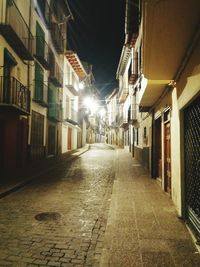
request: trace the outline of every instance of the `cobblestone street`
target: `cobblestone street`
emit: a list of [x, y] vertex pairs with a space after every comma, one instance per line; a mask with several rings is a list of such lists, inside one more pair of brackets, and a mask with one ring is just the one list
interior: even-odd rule
[[[84, 266], [99, 266], [103, 242], [114, 178], [114, 150], [106, 146], [100, 145], [93, 145], [90, 150], [72, 162], [67, 162], [63, 161], [52, 170], [42, 175], [28, 185], [0, 200], [0, 266], [26, 267], [45, 266], [79, 267]], [[37, 220], [34, 216], [45, 212], [54, 212], [58, 213], [54, 220]]]

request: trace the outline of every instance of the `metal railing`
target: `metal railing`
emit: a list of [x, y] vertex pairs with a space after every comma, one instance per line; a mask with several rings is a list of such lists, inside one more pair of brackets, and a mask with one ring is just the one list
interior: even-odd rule
[[73, 122], [78, 122], [78, 112], [72, 109], [71, 112], [71, 120], [75, 121]]
[[118, 119], [118, 124], [121, 125], [129, 123], [128, 122], [128, 118], [123, 117], [125, 116], [120, 116]]
[[57, 23], [52, 22], [51, 25], [51, 29], [52, 41], [54, 45], [57, 52], [59, 53], [63, 53], [64, 51], [64, 40], [61, 29], [59, 27]]
[[[0, 0], [0, 4], [1, 12], [0, 21], [1, 29], [3, 25], [6, 26], [10, 26], [15, 34], [19, 38], [23, 45], [30, 54], [31, 55], [33, 55], [33, 41], [34, 39], [27, 24], [19, 10], [16, 5], [14, 1], [10, 0], [8, 3], [8, 1]], [[3, 35], [9, 35], [9, 32], [5, 30]], [[2, 5], [6, 5], [6, 8], [2, 8], [5, 7]], [[15, 40], [11, 40], [12, 42]]]
[[52, 67], [51, 65], [50, 74], [50, 76], [49, 77], [56, 86], [58, 86], [62, 87], [63, 85], [63, 73], [61, 69], [57, 63], [55, 61]]
[[47, 43], [46, 42], [43, 37], [39, 36], [36, 36], [35, 39], [35, 53], [34, 55], [39, 62], [47, 69], [49, 69], [50, 62], [49, 53], [49, 47]]
[[30, 111], [30, 92], [28, 88], [21, 83], [15, 78], [14, 77], [0, 76], [0, 102], [1, 104], [14, 105], [26, 112], [29, 113]]
[[40, 9], [41, 12], [45, 22], [48, 27], [50, 26], [50, 20], [51, 12], [50, 7], [47, 0], [37, 0], [37, 4]]

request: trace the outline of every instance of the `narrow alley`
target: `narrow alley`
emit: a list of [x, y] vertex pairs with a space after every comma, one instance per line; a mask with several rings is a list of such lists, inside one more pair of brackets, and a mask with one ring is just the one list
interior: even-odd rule
[[133, 160], [127, 151], [102, 144], [93, 144], [88, 151], [72, 161], [63, 160], [50, 171], [45, 173], [24, 187], [0, 200], [0, 266], [25, 267], [47, 266], [72, 267], [99, 267], [166, 266], [200, 266], [200, 256], [184, 223], [177, 217], [177, 213], [171, 200], [161, 189], [157, 181], [149, 178], [146, 172], [137, 161]]

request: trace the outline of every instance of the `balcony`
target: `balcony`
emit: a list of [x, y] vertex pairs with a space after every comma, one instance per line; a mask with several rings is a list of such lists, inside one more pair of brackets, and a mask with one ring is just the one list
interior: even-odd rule
[[[22, 60], [33, 60], [33, 41], [34, 39], [30, 31], [30, 30], [21, 14], [16, 5], [13, 1], [8, 1], [0, 0], [0, 32], [9, 44]], [[6, 6], [5, 4], [6, 1]]]
[[66, 87], [74, 96], [78, 96], [79, 94], [79, 93], [75, 88], [73, 85], [66, 85]]
[[128, 126], [128, 118], [123, 117], [125, 116], [120, 116], [118, 120], [119, 126], [122, 128], [127, 128]]
[[136, 104], [132, 104], [131, 107], [130, 111], [129, 124], [130, 122], [133, 126], [137, 121], [137, 105]]
[[61, 30], [58, 25], [57, 23], [52, 22], [51, 25], [51, 31], [52, 41], [56, 50], [58, 54], [60, 54], [64, 53], [64, 40]]
[[30, 92], [28, 88], [22, 84], [16, 79], [13, 77], [0, 76], [0, 107], [3, 108], [13, 109], [22, 115], [28, 115], [30, 111]]
[[48, 107], [48, 87], [47, 85], [42, 82], [44, 81], [36, 80], [35, 83], [35, 91], [33, 100], [39, 104], [44, 107]]
[[79, 120], [79, 116], [78, 112], [72, 109], [71, 108], [71, 112], [68, 111], [68, 114], [66, 114], [66, 118], [65, 121], [70, 123], [74, 125], [78, 125]]
[[56, 103], [49, 103], [48, 114], [48, 118], [58, 122], [61, 122], [63, 119], [63, 110], [61, 105]]
[[119, 90], [119, 104], [124, 103], [129, 93], [129, 88], [127, 88], [121, 87]]
[[56, 86], [58, 87], [62, 87], [63, 85], [63, 73], [61, 69], [55, 61], [53, 61], [51, 65], [49, 78], [52, 83]]
[[130, 74], [129, 79], [129, 85], [134, 85], [136, 82], [138, 78], [138, 75], [136, 74]]
[[37, 0], [37, 7], [39, 7], [40, 11], [41, 12], [45, 23], [48, 29], [50, 28], [50, 7], [47, 1], [48, 0]]
[[[160, 97], [168, 84], [176, 78], [181, 62], [184, 61], [188, 51], [189, 45], [194, 38], [194, 34], [199, 27], [199, 17], [200, 1], [182, 1], [180, 6], [180, 1], [158, 1], [155, 5], [155, 1], [149, 1], [148, 4], [143, 6], [143, 24], [143, 40], [146, 40], [143, 43], [142, 53], [143, 61], [143, 73], [144, 77], [143, 81], [146, 82], [146, 86], [141, 86], [139, 103], [143, 110], [151, 107]], [[171, 41], [175, 39], [175, 42]]]
[[49, 51], [49, 47], [45, 40], [41, 37], [40, 36], [36, 36], [35, 39], [35, 47], [36, 47], [34, 56], [45, 69], [48, 70], [50, 69], [50, 64]]

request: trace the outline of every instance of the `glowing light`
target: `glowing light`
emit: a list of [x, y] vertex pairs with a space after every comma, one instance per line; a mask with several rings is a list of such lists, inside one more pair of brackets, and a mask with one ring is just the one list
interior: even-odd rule
[[96, 112], [98, 108], [98, 106], [95, 100], [91, 98], [88, 97], [84, 99], [84, 103], [85, 107], [89, 109], [90, 110], [92, 114]]
[[83, 82], [80, 82], [79, 85], [79, 89], [81, 90], [85, 89], [83, 88], [85, 87]]
[[100, 112], [100, 116], [103, 117], [105, 116], [106, 112], [106, 110], [105, 109], [101, 109]]

